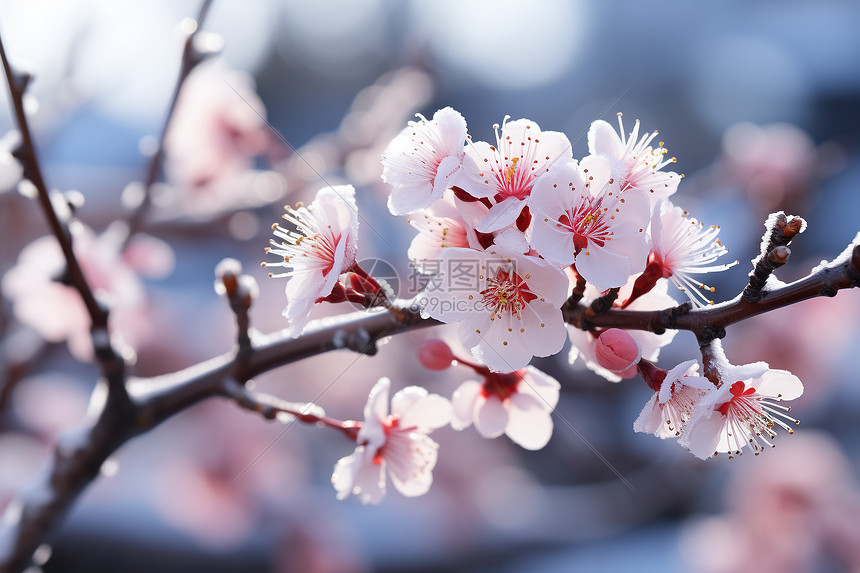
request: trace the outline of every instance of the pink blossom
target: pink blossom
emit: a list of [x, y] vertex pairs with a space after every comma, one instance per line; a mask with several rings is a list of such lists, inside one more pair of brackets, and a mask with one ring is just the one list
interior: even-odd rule
[[749, 447], [757, 456], [765, 445], [773, 447], [771, 440], [777, 435], [773, 427], [778, 426], [793, 434], [792, 427], [799, 422], [787, 414], [791, 409], [778, 403], [784, 400], [792, 400], [803, 394], [803, 385], [798, 378], [787, 371], [771, 369], [764, 361], [740, 366], [726, 367], [721, 374], [723, 385], [702, 399], [692, 415], [679, 441], [699, 458], [705, 459], [721, 452], [729, 453], [729, 457], [742, 454], [743, 448]]
[[391, 402], [391, 414], [387, 413], [390, 379], [381, 378], [371, 391], [364, 412], [364, 423], [357, 435], [358, 446], [353, 454], [338, 460], [331, 478], [339, 499], [344, 499], [351, 494], [358, 495], [362, 503], [378, 504], [386, 494], [386, 469], [396, 489], [404, 495], [412, 497], [426, 494], [432, 483], [432, 472], [437, 460], [438, 444], [428, 436], [431, 431], [449, 424], [452, 414], [450, 401], [436, 394], [430, 394], [423, 388], [412, 385], [396, 393]]
[[296, 338], [301, 333], [314, 303], [330, 294], [338, 281], [341, 273], [345, 272], [354, 264], [358, 247], [358, 216], [352, 185], [322, 188], [310, 206], [285, 207], [286, 212], [282, 217], [296, 229], [287, 229], [277, 224], [273, 225], [274, 235], [282, 241], [271, 240], [267, 252], [280, 256], [282, 260], [274, 263], [266, 262], [264, 266], [285, 267], [288, 271], [278, 274], [270, 274], [271, 277], [290, 277], [285, 289], [287, 301], [283, 314], [290, 322], [290, 334]]
[[561, 270], [543, 260], [518, 254], [493, 245], [488, 251], [458, 248], [444, 249], [440, 261], [440, 271], [422, 295], [422, 313], [446, 323], [460, 323], [460, 340], [467, 348], [471, 348], [474, 357], [496, 371], [508, 372], [525, 367], [533, 356], [550, 356], [560, 351], [564, 343], [564, 324], [561, 308], [568, 295], [568, 279]]
[[427, 263], [438, 261], [443, 249], [449, 247], [476, 248], [482, 248], [475, 232], [471, 225], [467, 223], [455, 205], [455, 200], [452, 194], [446, 193], [443, 198], [424, 210], [410, 215], [408, 220], [411, 226], [418, 230], [419, 234], [414, 238], [408, 250], [408, 256], [412, 264], [421, 272], [435, 272], [435, 267]]
[[714, 387], [708, 379], [697, 375], [699, 364], [694, 360], [688, 360], [668, 371], [660, 370], [665, 377], [651, 388], [656, 391], [645, 405], [633, 425], [634, 431], [652, 434], [662, 439], [679, 436], [697, 404]]
[[663, 167], [675, 162], [675, 158], [663, 159], [667, 152], [660, 141], [656, 149], [651, 146], [651, 142], [658, 133], [657, 131], [639, 137], [640, 121], [636, 120], [633, 131], [626, 137], [621, 113], [618, 114], [619, 134], [606, 121], [598, 120], [592, 123], [588, 135], [588, 145], [591, 156], [582, 160], [583, 164], [588, 168], [594, 157], [600, 156], [612, 159], [612, 175], [619, 183], [621, 190], [634, 192], [650, 198], [652, 202], [671, 195], [676, 191], [681, 178], [677, 173], [661, 171]]
[[564, 266], [574, 264], [578, 273], [597, 288], [603, 290], [624, 285], [630, 276], [644, 270], [649, 250], [646, 231], [650, 213], [648, 201], [640, 195], [620, 191], [618, 184], [608, 175], [608, 169], [597, 171], [580, 170], [574, 160], [557, 165], [536, 183], [530, 203], [535, 220], [530, 243], [546, 259]]
[[[545, 173], [554, 162], [570, 160], [572, 155], [570, 142], [563, 133], [550, 131], [542, 132], [536, 123], [525, 119], [509, 122], [506, 115], [499, 133], [498, 123], [494, 127], [496, 138], [496, 146], [480, 141], [467, 146], [462, 185], [464, 191], [474, 197], [491, 199], [493, 203], [488, 213], [475, 228], [482, 233], [488, 233], [502, 229], [516, 222], [527, 205], [535, 182]], [[520, 225], [520, 231], [525, 230], [526, 225]]]
[[167, 180], [178, 189], [180, 200], [184, 208], [193, 213], [212, 213], [233, 205], [240, 201], [237, 191], [239, 175], [254, 167], [254, 157], [265, 152], [271, 140], [264, 105], [256, 93], [253, 77], [243, 72], [227, 69], [217, 63], [207, 63], [196, 68], [184, 82], [165, 143], [165, 169]]
[[[173, 251], [167, 244], [153, 237], [134, 235], [126, 250], [122, 250], [127, 231], [123, 225], [113, 225], [98, 236], [88, 227], [77, 222], [73, 227], [73, 248], [85, 276], [96, 296], [110, 307], [109, 326], [116, 342], [138, 348], [149, 339], [151, 332], [146, 296], [138, 273], [148, 276], [164, 276], [173, 267]], [[90, 329], [91, 320], [77, 290], [58, 281], [66, 270], [65, 259], [55, 237], [45, 235], [22, 249], [17, 265], [7, 273], [2, 282], [3, 293], [13, 301], [13, 310], [17, 319], [51, 342], [67, 341], [70, 350], [75, 357], [83, 361], [91, 359], [93, 351]]]
[[445, 189], [451, 185], [461, 170], [464, 158], [464, 145], [467, 134], [466, 123], [461, 114], [449, 107], [437, 111], [430, 121], [419, 114], [420, 122], [411, 121], [389, 145], [383, 154], [383, 181], [393, 186], [388, 202], [389, 209], [393, 215], [402, 215], [426, 208], [442, 197]]
[[483, 437], [494, 438], [504, 433], [517, 444], [528, 450], [538, 450], [544, 447], [550, 439], [553, 429], [552, 413], [558, 401], [560, 385], [555, 379], [533, 367], [528, 367], [509, 373], [488, 373], [482, 382], [468, 381], [459, 386], [452, 398], [454, 417], [452, 423], [454, 429], [461, 430], [473, 424]]
[[[630, 378], [636, 376], [636, 368], [630, 368], [620, 373], [612, 372], [601, 366], [597, 358], [596, 349], [599, 332], [584, 331], [569, 324], [567, 328], [572, 347], [568, 358], [572, 365], [580, 357], [585, 363], [586, 367], [610, 381], [617, 382], [624, 378]], [[641, 350], [641, 358], [652, 361], [657, 360], [661, 348], [672, 341], [677, 331], [669, 330], [660, 335], [651, 332], [639, 330], [630, 330], [629, 334], [638, 344]], [[650, 292], [630, 304], [629, 310], [660, 310], [676, 306], [676, 302], [668, 294], [668, 281], [660, 280]], [[583, 303], [588, 304], [601, 294], [593, 286], [587, 285]], [[624, 287], [620, 289], [618, 300], [624, 300], [631, 291], [636, 277], [632, 277]], [[615, 306], [621, 306], [617, 301]]]
[[714, 292], [714, 288], [706, 286], [690, 275], [722, 271], [736, 265], [738, 261], [720, 265], [711, 265], [715, 260], [728, 252], [717, 237], [720, 228], [714, 225], [705, 228], [703, 224], [694, 219], [686, 217], [686, 212], [679, 207], [674, 206], [667, 200], [661, 200], [655, 208], [651, 223], [652, 248], [647, 267], [638, 280], [631, 297], [635, 298], [649, 289], [658, 278], [669, 278], [679, 290], [683, 291], [696, 306], [713, 303], [702, 292]]

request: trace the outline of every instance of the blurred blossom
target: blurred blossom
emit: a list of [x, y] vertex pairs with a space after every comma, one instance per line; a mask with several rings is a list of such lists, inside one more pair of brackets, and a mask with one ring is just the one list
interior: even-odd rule
[[73, 378], [57, 373], [46, 373], [22, 379], [17, 385], [12, 398], [13, 408], [16, 416], [27, 429], [44, 438], [53, 441], [62, 430], [71, 428], [83, 422], [86, 416], [89, 397], [84, 387], [76, 382]]
[[[745, 323], [744, 327], [725, 339], [726, 351], [739, 361], [763, 360], [794, 373], [803, 380], [815, 381], [806, 385], [806, 398], [828, 396], [834, 384], [839, 381], [834, 372], [850, 350], [853, 336], [857, 329], [856, 324], [844, 318], [860, 315], [860, 298], [854, 293], [847, 293], [833, 298], [815, 298], [781, 309], [777, 312], [767, 313]], [[810, 268], [810, 264], [801, 264], [799, 268]]]
[[4, 510], [14, 494], [23, 486], [31, 481], [43, 465], [48, 452], [47, 446], [35, 438], [21, 434], [8, 432], [0, 435], [0, 481], [0, 513]]
[[688, 522], [681, 538], [681, 550], [693, 571], [713, 573], [740, 573], [750, 571], [778, 571], [782, 573], [820, 571], [826, 564], [841, 563], [846, 571], [857, 571], [860, 566], [860, 493], [850, 464], [836, 442], [826, 435], [808, 432], [783, 441], [781, 447], [737, 468], [726, 487], [727, 508], [723, 515]]
[[241, 411], [231, 404], [220, 402], [211, 402], [199, 406], [185, 417], [180, 425], [166, 428], [167, 435], [150, 455], [158, 459], [153, 495], [158, 512], [168, 522], [206, 546], [222, 548], [240, 546], [258, 529], [261, 513], [275, 510], [274, 500], [286, 499], [304, 482], [306, 469], [301, 446], [286, 435], [270, 448], [273, 438], [282, 431], [282, 425], [261, 423], [259, 417]]
[[[127, 232], [121, 224], [112, 225], [98, 236], [89, 228], [79, 223], [73, 226], [73, 244], [75, 253], [86, 277], [96, 295], [110, 306], [110, 329], [119, 341], [136, 349], [151, 336], [151, 324], [148, 319], [147, 300], [139, 275], [150, 276], [165, 275], [172, 266], [172, 249], [156, 238], [137, 235], [132, 238], [127, 253], [121, 251]], [[32, 242], [21, 251], [17, 265], [2, 278], [3, 294], [13, 300], [14, 314], [18, 320], [37, 331], [45, 339], [52, 342], [66, 341], [73, 355], [81, 361], [90, 360], [93, 351], [90, 330], [91, 321], [77, 290], [60, 282], [65, 271], [65, 259], [55, 236], [44, 236]]]
[[186, 212], [204, 216], [231, 207], [244, 204], [244, 192], [240, 183], [244, 174], [253, 168], [255, 157], [266, 152], [272, 140], [272, 135], [267, 124], [265, 107], [257, 95], [253, 78], [244, 72], [227, 69], [218, 62], [210, 62], [195, 69], [189, 76], [183, 86], [165, 143], [167, 180], [175, 187], [177, 201]]
[[538, 0], [525, 5], [514, 0], [477, 0], [468, 2], [445, 0], [437, 2], [414, 2], [414, 23], [433, 52], [447, 64], [472, 81], [477, 80], [492, 88], [510, 90], [531, 88], [557, 80], [576, 60], [584, 44], [588, 20], [585, 1]]
[[317, 505], [303, 508], [299, 518], [292, 520], [293, 527], [279, 544], [278, 551], [273, 566], [273, 571], [277, 573], [361, 573], [370, 569], [367, 563], [354, 528], [344, 520], [335, 519], [320, 511]]
[[808, 189], [812, 181], [817, 155], [813, 141], [807, 133], [790, 124], [773, 124], [762, 126], [744, 122], [733, 125], [724, 133], [723, 142], [722, 166], [726, 176], [742, 186], [754, 204], [764, 211], [778, 208], [787, 196], [802, 193]]

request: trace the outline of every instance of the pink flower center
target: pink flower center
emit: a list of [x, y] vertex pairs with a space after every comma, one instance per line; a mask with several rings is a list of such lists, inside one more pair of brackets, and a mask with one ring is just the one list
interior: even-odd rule
[[488, 279], [488, 288], [480, 291], [485, 308], [491, 309], [492, 313], [491, 320], [503, 313], [509, 313], [519, 315], [526, 305], [539, 297], [530, 290], [526, 281], [531, 275], [526, 275], [525, 279], [515, 272], [509, 272], [505, 270], [499, 270], [495, 278]]
[[492, 372], [487, 375], [484, 380], [481, 391], [481, 395], [486, 398], [493, 396], [497, 397], [504, 402], [507, 399], [513, 394], [517, 392], [518, 385], [524, 376], [524, 370], [508, 373], [498, 373]]
[[756, 401], [749, 398], [756, 392], [754, 387], [745, 388], [745, 384], [741, 381], [737, 381], [731, 385], [730, 392], [733, 398], [716, 409], [723, 415], [728, 417], [730, 413], [740, 417], [746, 417], [752, 415], [762, 416], [763, 412], [757, 405]]
[[377, 449], [372, 460], [374, 464], [381, 464], [385, 458], [392, 442], [402, 442], [408, 439], [409, 434], [416, 430], [416, 426], [401, 427], [399, 418], [392, 415], [382, 423], [386, 439], [385, 443]]
[[557, 226], [562, 229], [573, 234], [574, 254], [578, 255], [582, 249], [587, 248], [589, 240], [599, 247], [603, 247], [607, 241], [611, 240], [613, 233], [609, 225], [609, 221], [606, 215], [608, 209], [603, 206], [603, 196], [596, 198], [582, 197], [577, 205], [569, 207], [558, 219]]

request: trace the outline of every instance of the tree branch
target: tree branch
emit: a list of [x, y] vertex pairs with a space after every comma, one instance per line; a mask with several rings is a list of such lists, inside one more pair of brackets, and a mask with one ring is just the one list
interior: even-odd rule
[[0, 37], [0, 56], [9, 88], [14, 115], [21, 134], [21, 142], [14, 154], [22, 164], [24, 177], [33, 183], [37, 191], [37, 199], [47, 219], [53, 235], [57, 238], [66, 263], [65, 281], [79, 292], [91, 321], [91, 335], [96, 356], [102, 373], [117, 398], [127, 400], [125, 385], [125, 362], [112, 346], [108, 329], [109, 310], [97, 300], [84, 274], [73, 248], [73, 239], [67, 218], [59, 216], [44, 179], [29, 127], [23, 99], [28, 84], [31, 78], [29, 74], [16, 72], [10, 63]]
[[[207, 398], [225, 396], [268, 417], [280, 404], [249, 393], [242, 383], [261, 373], [312, 356], [341, 348], [374, 355], [379, 338], [439, 324], [436, 320], [421, 318], [419, 302], [397, 300], [388, 309], [369, 312], [360, 311], [310, 323], [301, 337], [291, 338], [286, 330], [267, 336], [255, 337], [248, 352], [239, 361], [239, 353], [234, 351], [175, 373], [148, 379], [133, 380], [130, 386], [132, 403], [128, 405], [112, 403], [110, 393], [99, 416], [92, 426], [61, 441], [53, 460], [35, 487], [24, 492], [10, 505], [0, 523], [0, 573], [18, 572], [26, 567], [33, 553], [49, 530], [60, 521], [79, 494], [97, 475], [102, 463], [119, 447], [132, 438], [151, 429], [175, 414]], [[747, 318], [817, 296], [834, 296], [838, 290], [860, 286], [860, 239], [860, 234], [838, 258], [814, 269], [808, 276], [792, 283], [763, 289], [760, 301], [752, 302], [739, 295], [731, 301], [709, 307], [690, 309], [689, 303], [660, 311], [634, 311], [612, 308], [588, 318], [588, 325], [598, 328], [614, 327], [662, 332], [668, 329], [689, 330], [696, 334], [704, 350], [716, 349], [708, 342], [725, 335], [725, 327]], [[578, 304], [563, 311], [565, 321], [581, 328], [590, 307]]]
[[193, 69], [212, 54], [199, 51], [194, 47], [194, 41], [202, 26], [211, 4], [211, 0], [203, 0], [192, 31], [187, 36], [184, 44], [179, 75], [171, 98], [160, 134], [157, 147], [152, 156], [147, 171], [147, 176], [143, 186], [144, 192], [140, 203], [133, 213], [129, 221], [129, 233], [126, 241], [141, 229], [152, 203], [152, 188], [161, 174], [164, 157], [164, 146], [167, 134], [171, 123], [182, 86]]

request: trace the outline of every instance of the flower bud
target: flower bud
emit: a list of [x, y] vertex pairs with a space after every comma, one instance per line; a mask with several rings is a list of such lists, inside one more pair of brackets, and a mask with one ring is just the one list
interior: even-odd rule
[[421, 363], [424, 367], [430, 370], [439, 371], [447, 369], [455, 358], [450, 348], [444, 341], [437, 339], [433, 339], [423, 343], [418, 352], [418, 356]]
[[605, 331], [599, 336], [596, 347], [596, 358], [601, 367], [616, 373], [621, 373], [638, 363], [641, 358], [641, 351], [637, 342], [628, 332], [614, 327]]
[[231, 258], [225, 258], [215, 266], [215, 272], [216, 279], [215, 284], [215, 289], [218, 294], [227, 294], [229, 297], [234, 295], [238, 286], [238, 278], [242, 271], [242, 265], [238, 260]]

